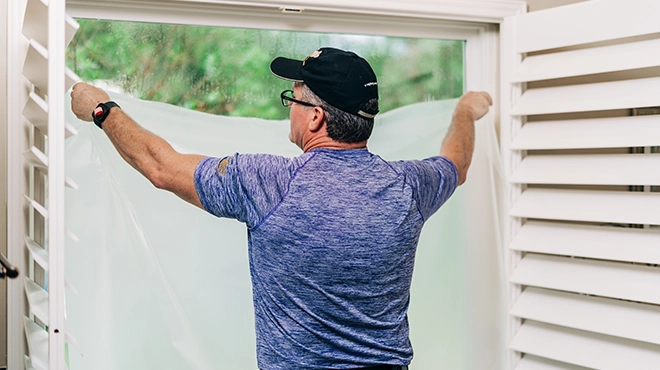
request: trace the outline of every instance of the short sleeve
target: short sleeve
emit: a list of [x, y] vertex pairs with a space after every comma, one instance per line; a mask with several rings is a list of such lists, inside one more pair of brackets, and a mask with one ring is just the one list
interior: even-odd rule
[[403, 162], [403, 167], [408, 181], [413, 186], [420, 210], [425, 220], [435, 213], [450, 197], [453, 193], [458, 185], [458, 175], [456, 167], [449, 159], [439, 156], [435, 156], [427, 159], [415, 161], [407, 161]]
[[291, 159], [283, 157], [263, 154], [244, 155], [236, 154], [222, 158], [208, 157], [199, 162], [194, 173], [194, 178], [196, 190], [202, 205], [208, 212], [218, 217], [233, 218], [252, 227], [261, 221], [284, 197], [291, 173]]

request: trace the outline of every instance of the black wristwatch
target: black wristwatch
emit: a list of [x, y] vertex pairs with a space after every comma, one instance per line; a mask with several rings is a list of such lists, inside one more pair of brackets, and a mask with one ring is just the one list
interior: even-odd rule
[[107, 102], [98, 104], [92, 113], [92, 117], [95, 124], [102, 130], [102, 125], [105, 120], [109, 114], [112, 107], [121, 107], [113, 101], [109, 101]]

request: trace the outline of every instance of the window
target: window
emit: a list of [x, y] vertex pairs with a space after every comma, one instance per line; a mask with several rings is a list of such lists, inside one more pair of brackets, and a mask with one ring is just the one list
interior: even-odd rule
[[[245, 229], [234, 221], [201, 218], [199, 211], [163, 192], [138, 194], [131, 191], [152, 187], [117, 156], [105, 159], [127, 177], [115, 183], [115, 179], [94, 178], [93, 193], [81, 192], [101, 202], [97, 194], [108, 194], [108, 206], [91, 210], [70, 205], [66, 210], [84, 216], [69, 224], [80, 232], [81, 239], [93, 240], [99, 234], [108, 236], [86, 250], [96, 254], [111, 249], [113, 257], [129, 258], [134, 274], [121, 281], [100, 266], [92, 270], [101, 286], [114, 288], [103, 301], [121, 306], [114, 317], [100, 323], [118, 334], [110, 339], [115, 344], [113, 357], [131, 363], [155, 358], [144, 353], [159, 352], [157, 360], [189, 367], [191, 359], [209, 360], [238, 368], [252, 368], [253, 359], [252, 316], [245, 252]], [[264, 49], [229, 61], [235, 72], [226, 79], [240, 82], [239, 87], [223, 86], [222, 95], [258, 107], [271, 105], [278, 110], [270, 117], [266, 107], [262, 118], [285, 118], [289, 112], [279, 104], [279, 91], [290, 88], [290, 83], [272, 77], [266, 67], [275, 55], [302, 58], [322, 44], [355, 50], [373, 64], [379, 77], [383, 115], [379, 115], [382, 127], [374, 132], [368, 148], [388, 159], [419, 158], [437, 154], [455, 102], [465, 85], [486, 90], [491, 76], [479, 57], [494, 50], [477, 41], [481, 31], [493, 28], [465, 26], [458, 31], [435, 21], [369, 24], [377, 32], [393, 35], [436, 37], [447, 35], [455, 41], [441, 41], [437, 39], [275, 31], [258, 31], [199, 27], [214, 32], [225, 32], [243, 42], [226, 46], [226, 50], [238, 50], [260, 40], [270, 41]], [[450, 368], [460, 368], [464, 363], [498, 361], [503, 356], [502, 343], [492, 336], [485, 340], [478, 359], [469, 356], [474, 338], [483, 338], [483, 333], [465, 329], [474, 318], [465, 315], [477, 300], [487, 300], [496, 307], [501, 295], [496, 285], [497, 266], [480, 267], [479, 286], [473, 286], [466, 272], [475, 269], [475, 260], [467, 257], [477, 245], [471, 228], [480, 229], [479, 238], [497, 243], [493, 199], [465, 208], [466, 199], [486, 193], [476, 187], [470, 190], [465, 187], [438, 215], [429, 219], [419, 246], [410, 310], [411, 337], [416, 350], [415, 367], [431, 368], [439, 362]], [[152, 63], [155, 55], [166, 56], [178, 47], [169, 40], [158, 55], [153, 48], [162, 41], [167, 29], [186, 29], [182, 26], [148, 25], [113, 21], [103, 23], [120, 26], [91, 33], [87, 45], [79, 38], [69, 51], [69, 66], [85, 79], [105, 80], [108, 85], [141, 98], [146, 90], [139, 86], [197, 86], [199, 95], [217, 93], [217, 76], [204, 85], [204, 73], [187, 77], [172, 69], [167, 73], [160, 73], [166, 63]], [[196, 134], [195, 141], [212, 141], [212, 151], [196, 151], [214, 155], [228, 155], [250, 128], [233, 117], [212, 117], [237, 121], [227, 123], [229, 130], [220, 134]], [[91, 344], [102, 331], [83, 325], [86, 315], [96, 315], [88, 302], [80, 302], [69, 299], [70, 325]], [[111, 68], [100, 59], [83, 58], [75, 49], [85, 52], [111, 52], [110, 60], [125, 55], [138, 61], [133, 70], [102, 75], [102, 70]], [[153, 28], [152, 54], [141, 56], [137, 49], [149, 50], [148, 37], [127, 37], [124, 42], [101, 48], [93, 36], [105, 38], [114, 33], [129, 35], [131, 27]], [[288, 146], [283, 122], [261, 126], [276, 134], [254, 142], [259, 151], [275, 152], [265, 146], [279, 140]], [[215, 100], [202, 104], [176, 103], [194, 109], [216, 105], [230, 107], [222, 115], [259, 117], [260, 113]], [[85, 229], [90, 213], [95, 212], [97, 221], [109, 214], [116, 219], [96, 224], [126, 227], [126, 231], [97, 232]], [[428, 88], [427, 80], [440, 80], [453, 69], [461, 72], [455, 80], [449, 79], [450, 95]], [[459, 55], [457, 64], [444, 71], [430, 52], [444, 49], [449, 54]], [[186, 148], [192, 128], [174, 123], [172, 138], [180, 140], [175, 147]], [[93, 360], [92, 349], [82, 348], [69, 355], [79, 367]], [[155, 333], [144, 348], [145, 339], [134, 335], [126, 336], [121, 331], [138, 324], [142, 333]], [[80, 145], [67, 147], [69, 158], [94, 158], [85, 151], [90, 148]], [[135, 119], [156, 133], [160, 122], [145, 122], [162, 112], [151, 112]], [[245, 82], [245, 64], [255, 63], [256, 88]], [[498, 309], [491, 307], [478, 313], [481, 320], [491, 322], [499, 317]], [[485, 148], [474, 158], [484, 170], [493, 168]], [[91, 173], [107, 172], [69, 166], [72, 176], [84, 177]], [[156, 254], [164, 276], [150, 273], [152, 252]], [[473, 172], [473, 184], [490, 184], [492, 174], [485, 170], [479, 180]], [[155, 73], [134, 73], [147, 65], [162, 76], [159, 80], [149, 80]], [[186, 226], [189, 233], [178, 232], [184, 223], [192, 223], [210, 236]], [[193, 266], [194, 274], [178, 276], [180, 266]], [[104, 155], [115, 152], [105, 140], [98, 151]], [[94, 266], [78, 263], [72, 258], [67, 265], [80, 270]], [[124, 205], [125, 198], [114, 193], [115, 188], [124, 188], [129, 201]], [[137, 247], [128, 240], [135, 235], [146, 244]], [[486, 260], [495, 260], [496, 248], [491, 248], [492, 255], [479, 254]], [[129, 295], [147, 300], [126, 302], [121, 297]], [[493, 149], [494, 136], [480, 143]], [[81, 36], [92, 21], [82, 21]], [[175, 297], [176, 305], [158, 303]], [[96, 75], [86, 76], [82, 70], [83, 65]], [[85, 260], [98, 264], [101, 258], [89, 257]], [[356, 31], [342, 23], [342, 32]], [[215, 66], [202, 57], [202, 66]], [[134, 218], [141, 220], [135, 228], [130, 223]], [[473, 62], [470, 67], [466, 61], [471, 54]], [[493, 126], [482, 125], [481, 130], [486, 131]], [[258, 36], [247, 37], [241, 33], [251, 33]], [[236, 95], [243, 91], [252, 93], [247, 95]], [[178, 309], [185, 311], [184, 321]], [[455, 46], [444, 48], [442, 42]], [[95, 355], [104, 356], [102, 348]], [[262, 92], [275, 85], [269, 93]], [[148, 99], [161, 100], [158, 95]]]
[[460, 97], [464, 89], [464, 63], [465, 41], [327, 33], [320, 33], [165, 24], [87, 20], [80, 22], [81, 26], [67, 52], [67, 65], [85, 81], [104, 80], [110, 89], [120, 90], [142, 99], [160, 101], [214, 114], [272, 119], [286, 119], [289, 113], [279, 107], [279, 92], [290, 87], [290, 83], [273, 77], [268, 69], [270, 61], [278, 56], [301, 59], [319, 47], [331, 46], [354, 51], [369, 61], [379, 78], [381, 112], [418, 102]]

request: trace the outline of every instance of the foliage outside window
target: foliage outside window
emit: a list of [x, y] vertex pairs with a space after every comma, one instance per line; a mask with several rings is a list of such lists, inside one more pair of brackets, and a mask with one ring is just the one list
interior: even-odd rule
[[80, 20], [81, 26], [67, 51], [67, 65], [85, 81], [102, 80], [138, 98], [164, 102], [214, 114], [272, 119], [286, 119], [289, 112], [279, 104], [279, 93], [292, 85], [272, 76], [269, 70], [270, 61], [277, 55], [300, 59], [321, 47], [330, 46], [354, 51], [369, 61], [378, 76], [381, 112], [418, 102], [459, 97], [463, 92], [463, 70], [464, 42], [433, 39], [417, 39], [374, 36], [316, 33], [124, 22], [114, 21]]

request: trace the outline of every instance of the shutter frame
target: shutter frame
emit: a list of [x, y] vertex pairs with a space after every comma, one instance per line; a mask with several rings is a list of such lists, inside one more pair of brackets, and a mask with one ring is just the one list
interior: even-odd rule
[[[65, 91], [79, 78], [65, 67], [65, 48], [78, 28], [77, 22], [65, 14], [66, 0], [16, 0], [7, 3], [8, 32], [8, 90], [13, 92], [8, 98], [8, 172], [9, 176], [7, 209], [8, 219], [8, 254], [25, 275], [23, 284], [10, 284], [8, 291], [8, 367], [12, 368], [66, 370], [65, 340], [75, 345], [76, 340], [66, 329], [64, 298], [66, 287], [73, 292], [77, 291], [64, 277], [64, 236], [70, 234], [64, 227], [64, 187], [78, 188], [75, 182], [64, 174], [64, 140], [78, 132], [64, 120], [65, 105], [64, 101]], [[26, 353], [24, 343], [28, 344]]]
[[[510, 187], [508, 209], [509, 230], [506, 255], [510, 280], [510, 301], [509, 334], [512, 352], [509, 369], [650, 369], [657, 365], [660, 354], [659, 336], [644, 327], [660, 320], [660, 297], [646, 279], [637, 280], [636, 274], [660, 280], [660, 231], [653, 227], [660, 224], [660, 219], [651, 215], [660, 194], [649, 191], [657, 181], [648, 170], [655, 158], [647, 147], [660, 145], [660, 116], [617, 117], [613, 110], [660, 105], [660, 76], [654, 75], [660, 66], [660, 56], [639, 47], [645, 45], [660, 45], [660, 37], [650, 35], [660, 33], [660, 25], [642, 13], [660, 5], [652, 0], [635, 0], [623, 3], [612, 0], [598, 0], [508, 18], [502, 26], [502, 150]], [[646, 147], [644, 154], [624, 154], [630, 147]], [[633, 14], [636, 22], [609, 26], [612, 19], [631, 20]], [[608, 118], [585, 118], [585, 112], [595, 112]], [[596, 73], [603, 82], [583, 83]], [[634, 71], [628, 80], [621, 71]], [[582, 19], [579, 26], [568, 19]], [[637, 56], [649, 54], [643, 61]], [[649, 75], [638, 78], [641, 71]], [[598, 20], [588, 15], [599, 14]]]

